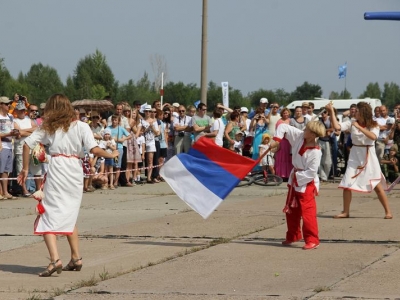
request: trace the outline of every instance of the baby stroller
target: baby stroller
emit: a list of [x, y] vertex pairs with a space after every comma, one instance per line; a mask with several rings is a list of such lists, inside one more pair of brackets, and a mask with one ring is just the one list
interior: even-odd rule
[[252, 158], [252, 152], [251, 150], [254, 137], [252, 136], [246, 136], [244, 139], [243, 144], [242, 155], [248, 157]]

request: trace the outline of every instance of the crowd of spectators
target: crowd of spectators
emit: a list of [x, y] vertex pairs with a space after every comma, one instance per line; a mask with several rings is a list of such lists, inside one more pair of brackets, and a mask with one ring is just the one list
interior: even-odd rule
[[[342, 133], [332, 128], [328, 111], [316, 116], [314, 112], [314, 102], [304, 102], [292, 111], [274, 102], [270, 104], [267, 98], [261, 98], [258, 107], [250, 112], [248, 108], [237, 106], [230, 108], [218, 103], [213, 112], [209, 111], [206, 104], [200, 102], [197, 107], [190, 105], [186, 107], [178, 103], [162, 104], [158, 99], [150, 105], [136, 101], [131, 104], [124, 102], [116, 104], [113, 111], [86, 110], [82, 108], [75, 108], [76, 119], [88, 123], [99, 146], [109, 152], [117, 149], [120, 154], [116, 159], [106, 159], [86, 153], [83, 160], [84, 180], [84, 192], [91, 192], [97, 189], [112, 190], [121, 186], [131, 187], [145, 183], [154, 184], [164, 181], [159, 172], [161, 165], [175, 154], [188, 152], [194, 142], [203, 137], [213, 139], [218, 146], [234, 151], [239, 155], [247, 155], [257, 160], [268, 146], [279, 124], [287, 124], [303, 130], [309, 121], [318, 120], [323, 123], [326, 129], [326, 136], [319, 138], [318, 144], [322, 151], [322, 156], [319, 175], [321, 181], [326, 181], [340, 175], [341, 171], [338, 165], [338, 155], [346, 162], [351, 144], [349, 132]], [[13, 199], [16, 193], [28, 197], [41, 186], [41, 177], [46, 170], [46, 164], [30, 164], [30, 176], [34, 178], [24, 186], [17, 186], [12, 180], [9, 184], [7, 179], [10, 174], [17, 175], [22, 167], [22, 147], [25, 138], [31, 134], [41, 124], [44, 113], [45, 102], [37, 106], [29, 103], [26, 97], [16, 94], [12, 100], [6, 97], [0, 97], [0, 134], [1, 138], [0, 173], [1, 178], [0, 199]], [[383, 105], [374, 109], [374, 118], [380, 126], [380, 132], [376, 144], [376, 153], [388, 182], [393, 182], [399, 174], [398, 151], [400, 144], [400, 105], [396, 106], [390, 117], [387, 107]], [[264, 158], [256, 168], [266, 170], [287, 180], [292, 169], [291, 148], [289, 142], [284, 138], [277, 149]], [[354, 117], [356, 109], [355, 103], [343, 115], [343, 120]]]

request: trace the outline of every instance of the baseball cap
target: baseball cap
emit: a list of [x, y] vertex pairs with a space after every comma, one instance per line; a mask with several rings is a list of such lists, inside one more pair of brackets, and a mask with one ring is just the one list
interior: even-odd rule
[[247, 112], [248, 114], [248, 110], [247, 107], [241, 107], [240, 110], [240, 112]]
[[263, 98], [260, 99], [260, 103], [268, 103], [268, 99], [263, 97]]
[[237, 131], [235, 135], [244, 135], [244, 132], [240, 131], [238, 131], [238, 133]]
[[392, 147], [391, 145], [390, 151], [396, 151], [397, 153], [398, 149], [398, 146], [397, 145], [393, 145]]
[[302, 105], [302, 107], [310, 107], [309, 102], [303, 102]]
[[0, 103], [6, 103], [7, 104], [13, 101], [14, 100], [11, 100], [7, 97], [6, 96], [2, 96], [1, 98], [0, 96]]
[[175, 102], [175, 103], [172, 104], [173, 107], [179, 108], [180, 104]]
[[24, 103], [22, 102], [20, 102], [16, 105], [15, 110], [25, 110], [27, 109]]

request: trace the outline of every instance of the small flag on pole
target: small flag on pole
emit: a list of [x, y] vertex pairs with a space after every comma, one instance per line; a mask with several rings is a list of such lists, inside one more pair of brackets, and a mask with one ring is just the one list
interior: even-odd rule
[[339, 72], [338, 73], [339, 79], [346, 78], [347, 68], [347, 61], [345, 64], [338, 67]]
[[217, 146], [213, 140], [202, 136], [190, 149], [188, 153], [181, 153], [174, 156], [164, 164], [160, 170], [160, 174], [180, 198], [194, 210], [206, 219], [223, 201], [228, 195], [237, 185], [254, 167], [259, 162], [246, 157], [241, 156], [230, 150]]

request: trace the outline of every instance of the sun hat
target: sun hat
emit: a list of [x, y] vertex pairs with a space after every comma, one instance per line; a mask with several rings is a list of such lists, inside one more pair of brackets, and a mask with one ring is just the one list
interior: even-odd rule
[[240, 110], [241, 114], [243, 112], [247, 112], [248, 114], [248, 108], [246, 107], [241, 107]]
[[268, 103], [268, 99], [264, 97], [260, 99], [260, 103]]
[[14, 100], [11, 100], [7, 97], [6, 96], [2, 96], [1, 98], [0, 96], [0, 103], [4, 103], [7, 104], [13, 101]]
[[102, 137], [103, 137], [107, 134], [110, 134], [111, 136], [111, 130], [108, 128], [104, 129], [101, 133]]

